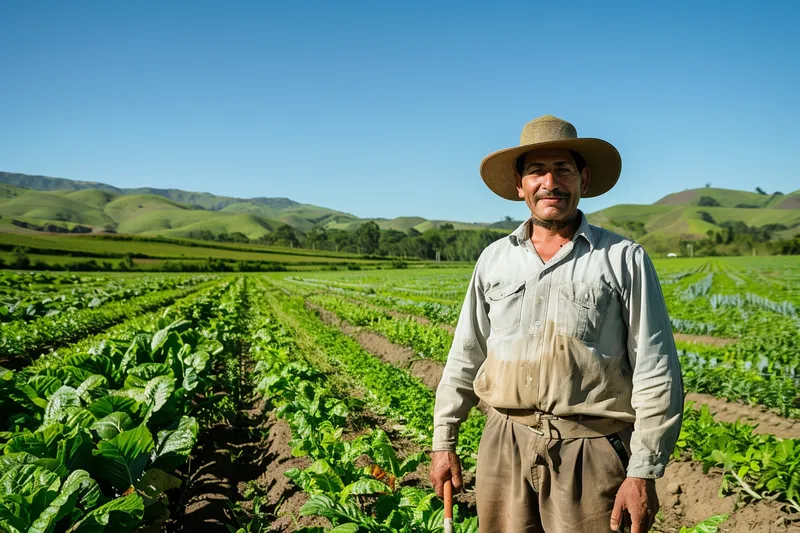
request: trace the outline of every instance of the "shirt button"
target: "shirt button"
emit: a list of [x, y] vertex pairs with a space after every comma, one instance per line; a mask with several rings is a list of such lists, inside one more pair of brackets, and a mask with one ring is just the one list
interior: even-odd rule
[[538, 328], [540, 325], [540, 321], [537, 320], [535, 323], [535, 324]]
[[587, 292], [585, 295], [585, 299], [589, 299], [589, 295]]
[[544, 297], [543, 296], [539, 296], [539, 298], [538, 298], [541, 303], [544, 299]]

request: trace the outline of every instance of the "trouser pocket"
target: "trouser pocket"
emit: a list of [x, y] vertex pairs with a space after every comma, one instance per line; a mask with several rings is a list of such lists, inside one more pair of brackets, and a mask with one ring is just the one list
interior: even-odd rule
[[622, 439], [618, 433], [616, 433], [606, 436], [606, 438], [609, 442], [616, 453], [621, 463], [624, 470], [627, 470], [628, 465], [629, 461], [628, 453], [626, 449]]

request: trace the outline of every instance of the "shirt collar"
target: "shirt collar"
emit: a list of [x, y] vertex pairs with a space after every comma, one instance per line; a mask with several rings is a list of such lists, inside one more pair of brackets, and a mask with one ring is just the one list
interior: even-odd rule
[[[521, 245], [529, 241], [531, 237], [531, 217], [517, 227], [509, 236], [512, 243], [517, 246]], [[591, 227], [582, 211], [578, 210], [581, 221], [577, 230], [573, 238], [574, 242], [580, 235], [588, 242], [591, 251], [595, 246], [595, 244]]]

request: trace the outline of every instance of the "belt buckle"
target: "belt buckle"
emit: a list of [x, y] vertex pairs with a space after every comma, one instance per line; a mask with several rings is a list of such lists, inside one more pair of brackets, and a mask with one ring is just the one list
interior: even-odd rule
[[541, 414], [537, 412], [536, 417], [536, 421], [534, 425], [527, 426], [530, 431], [540, 436], [544, 436], [544, 432], [541, 430], [542, 424]]

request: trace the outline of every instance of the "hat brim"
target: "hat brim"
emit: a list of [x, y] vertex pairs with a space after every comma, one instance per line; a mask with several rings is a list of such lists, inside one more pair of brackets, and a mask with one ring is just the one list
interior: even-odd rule
[[480, 166], [480, 173], [483, 180], [494, 193], [508, 200], [520, 201], [516, 186], [516, 175], [515, 162], [519, 156], [531, 150], [550, 149], [562, 149], [573, 150], [581, 154], [586, 161], [591, 174], [589, 189], [583, 198], [599, 196], [609, 191], [618, 181], [622, 167], [621, 156], [615, 147], [606, 141], [594, 138], [573, 138], [518, 146], [494, 152], [485, 157]]

